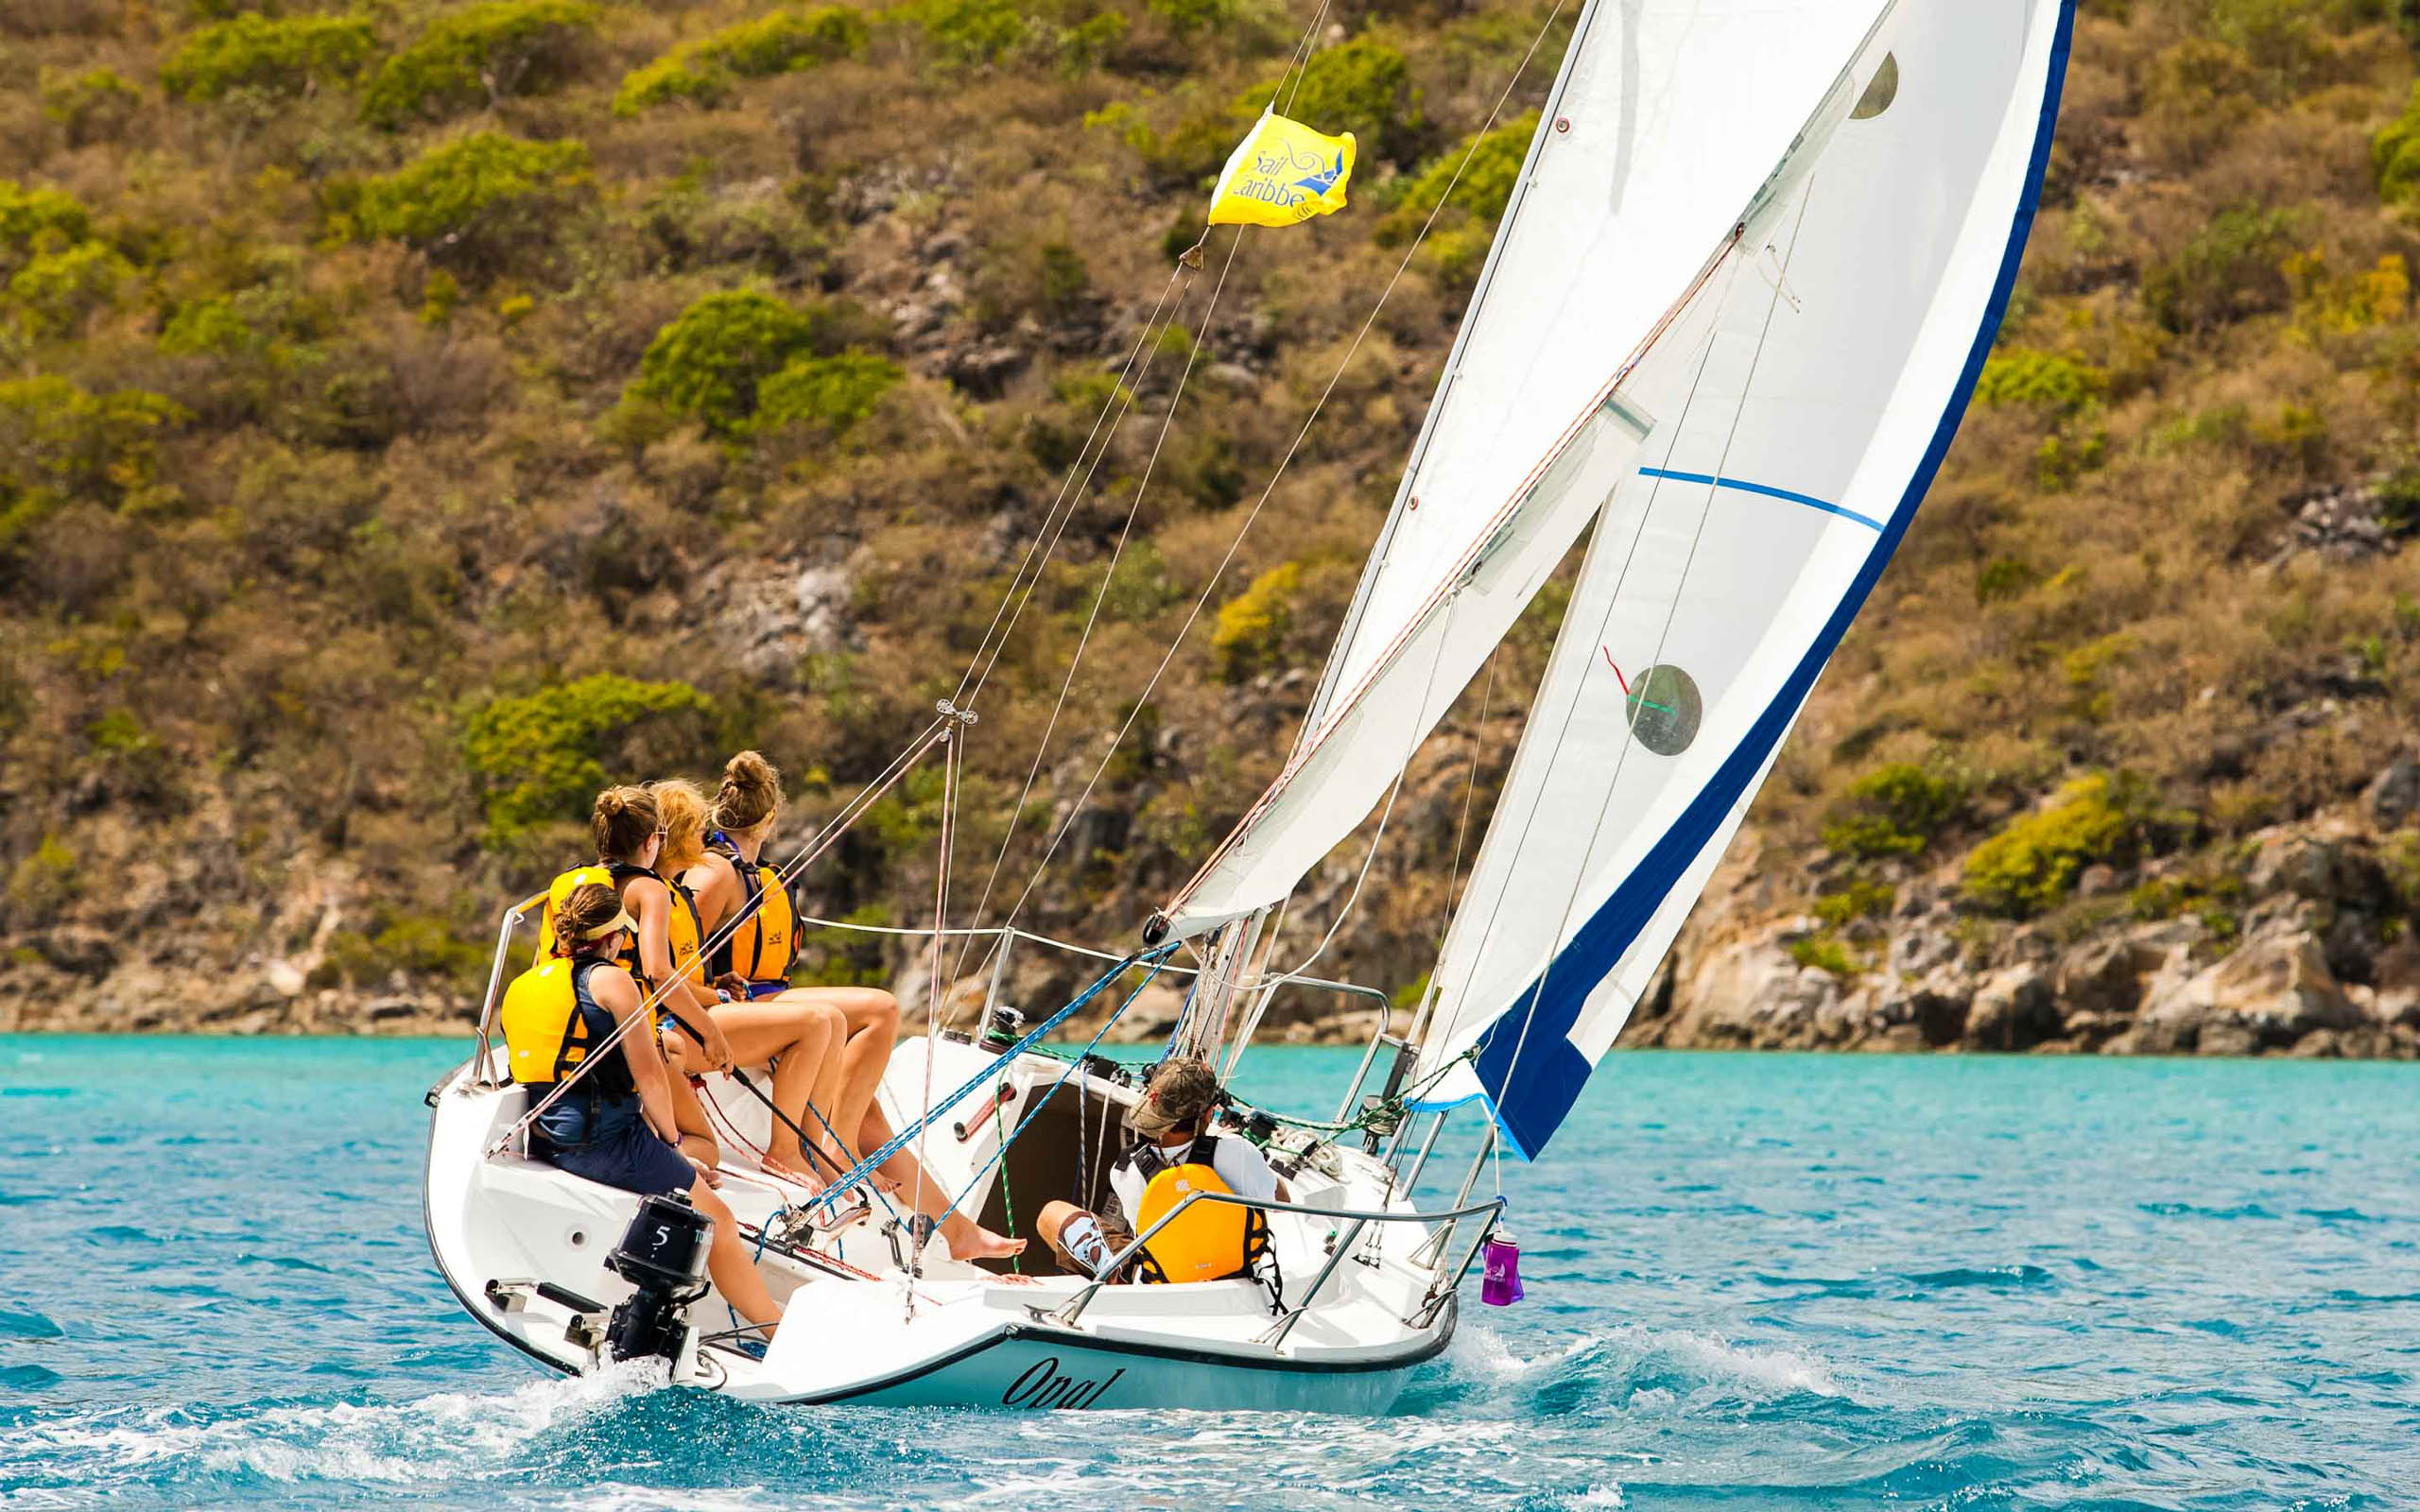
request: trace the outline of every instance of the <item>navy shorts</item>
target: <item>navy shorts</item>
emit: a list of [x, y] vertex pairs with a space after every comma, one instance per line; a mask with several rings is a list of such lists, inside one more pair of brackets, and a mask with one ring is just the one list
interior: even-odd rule
[[627, 1111], [609, 1103], [599, 1110], [596, 1130], [585, 1144], [566, 1149], [541, 1139], [542, 1157], [558, 1168], [583, 1178], [641, 1194], [666, 1194], [689, 1192], [700, 1177], [695, 1167], [639, 1117], [633, 1102]]

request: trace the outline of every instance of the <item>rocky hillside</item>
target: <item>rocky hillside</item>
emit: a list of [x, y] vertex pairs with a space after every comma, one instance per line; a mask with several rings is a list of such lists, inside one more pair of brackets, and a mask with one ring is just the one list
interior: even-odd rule
[[[710, 772], [735, 747], [760, 747], [791, 775], [798, 838], [873, 776], [983, 662], [950, 913], [1115, 944], [1182, 879], [1275, 769], [1417, 426], [1570, 16], [1548, 0], [1399, 0], [1331, 6], [1289, 73], [1308, 15], [1261, 0], [906, 0], [887, 6], [721, 0], [10, 0], [0, 26], [0, 1026], [344, 1029], [454, 1023], [479, 986], [497, 911], [581, 850], [585, 796], [605, 779]], [[2411, 793], [2420, 676], [2420, 335], [2410, 290], [2420, 180], [2419, 20], [2401, 0], [2090, 0], [2083, 7], [2046, 202], [2002, 340], [1918, 526], [1837, 659], [1634, 1038], [1653, 1042], [2409, 1053], [2420, 850]], [[1412, 1000], [1554, 628], [1551, 592], [1416, 764], [1360, 895], [1320, 964]], [[1350, 211], [1285, 234], [1217, 235], [1189, 272], [1204, 179], [1281, 81], [1298, 116], [1362, 142]], [[930, 915], [941, 777], [920, 769], [807, 880], [817, 913], [909, 925]], [[913, 944], [816, 937], [802, 980], [915, 981]], [[1291, 937], [1307, 951], [1352, 894], [1361, 850], [1349, 844], [1297, 902]], [[1016, 995], [1039, 1005], [1076, 976], [1038, 957], [1017, 963]], [[1349, 1021], [1306, 999], [1276, 1031], [1323, 1034]]]

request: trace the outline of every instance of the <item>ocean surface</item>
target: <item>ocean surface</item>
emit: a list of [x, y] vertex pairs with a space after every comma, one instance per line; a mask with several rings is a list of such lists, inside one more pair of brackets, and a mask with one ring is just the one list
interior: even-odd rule
[[[579, 1382], [544, 1378], [458, 1312], [427, 1260], [417, 1206], [426, 1088], [463, 1050], [452, 1041], [0, 1038], [0, 1505], [703, 1508], [1480, 1507], [2413, 1507], [2420, 1495], [2420, 1068], [2389, 1065], [1637, 1054], [1613, 1058], [1543, 1162], [1502, 1168], [1530, 1299], [1508, 1311], [1479, 1307], [1470, 1282], [1461, 1335], [1381, 1419], [1207, 1413], [1051, 1415], [757, 1408], [660, 1386], [637, 1367]], [[1306, 1114], [1333, 1101], [1350, 1052], [1271, 1049], [1248, 1064], [1245, 1091]]]

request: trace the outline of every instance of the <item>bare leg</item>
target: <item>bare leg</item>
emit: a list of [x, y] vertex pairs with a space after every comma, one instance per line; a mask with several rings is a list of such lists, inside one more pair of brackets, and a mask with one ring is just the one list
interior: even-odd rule
[[[939, 1183], [925, 1175], [910, 1151], [903, 1148], [877, 1169], [881, 1174], [899, 1183], [897, 1191], [908, 1196], [921, 1213], [940, 1219], [940, 1231], [956, 1260], [1008, 1259], [1024, 1251], [1027, 1241], [1003, 1236], [983, 1228], [950, 1206], [951, 1194], [942, 1190]], [[890, 1138], [891, 1132], [878, 1108], [870, 1110], [860, 1129], [860, 1149], [871, 1153]]]
[[708, 1259], [708, 1272], [717, 1288], [734, 1309], [770, 1338], [784, 1315], [758, 1274], [741, 1239], [736, 1219], [722, 1200], [701, 1177], [689, 1192], [694, 1208], [715, 1220]]
[[837, 1128], [857, 1127], [871, 1108], [895, 1042], [899, 1022], [897, 1000], [889, 992], [868, 988], [810, 989], [839, 1011], [846, 1025], [847, 1038], [842, 1056], [842, 1083], [834, 1118]]
[[[677, 1148], [683, 1156], [701, 1161], [710, 1169], [719, 1169], [722, 1155], [700, 1099], [684, 1074], [678, 1073], [677, 1062], [674, 1071], [667, 1078], [677, 1128], [681, 1136]], [[686, 1040], [675, 1040], [681, 1044], [686, 1045]]]
[[1061, 1241], [1063, 1231], [1069, 1221], [1083, 1212], [1072, 1203], [1055, 1199], [1046, 1203], [1036, 1217], [1034, 1225], [1036, 1233], [1063, 1263], [1072, 1269], [1078, 1268]]
[[[775, 999], [758, 1003], [720, 1005], [714, 1011], [715, 1021], [731, 1041], [735, 1058], [744, 1065], [776, 1063], [770, 1092], [775, 1106], [795, 1124], [815, 1134], [814, 1115], [807, 1110], [828, 1061], [837, 1063], [835, 1035], [838, 1026], [833, 1016]], [[791, 1173], [806, 1176], [812, 1169], [796, 1132], [776, 1119], [769, 1138], [767, 1160]]]

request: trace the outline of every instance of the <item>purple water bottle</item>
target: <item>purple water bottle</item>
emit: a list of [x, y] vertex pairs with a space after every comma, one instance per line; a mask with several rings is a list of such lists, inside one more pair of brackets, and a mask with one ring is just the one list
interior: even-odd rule
[[1503, 1307], [1522, 1299], [1525, 1294], [1518, 1273], [1519, 1251], [1516, 1243], [1511, 1235], [1499, 1229], [1486, 1240], [1483, 1246], [1484, 1272], [1480, 1298], [1485, 1305]]

